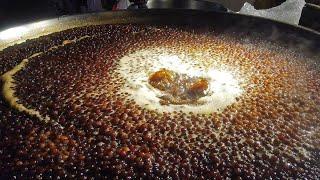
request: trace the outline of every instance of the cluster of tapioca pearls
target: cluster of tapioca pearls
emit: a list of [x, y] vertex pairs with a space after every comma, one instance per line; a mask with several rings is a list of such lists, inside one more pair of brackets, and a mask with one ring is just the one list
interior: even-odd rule
[[[272, 176], [284, 177], [293, 176], [316, 177], [319, 167], [312, 158], [316, 158], [314, 152], [318, 151], [316, 144], [319, 134], [310, 127], [319, 125], [316, 100], [319, 99], [317, 77], [319, 71], [310, 69], [307, 64], [286, 56], [259, 49], [262, 43], [249, 50], [244, 45], [232, 38], [196, 35], [170, 28], [149, 30], [142, 33], [134, 33], [130, 38], [121, 36], [121, 32], [140, 32], [139, 28], [130, 26], [111, 26], [107, 37], [100, 36], [71, 45], [32, 60], [29, 66], [17, 76], [18, 82], [17, 90], [22, 102], [38, 109], [58, 121], [65, 129], [41, 127], [46, 131], [31, 132], [24, 140], [29, 148], [21, 151], [25, 159], [16, 158], [13, 168], [26, 173], [30, 164], [35, 174], [72, 177], [84, 175], [89, 176], [152, 177], [197, 177], [201, 178], [216, 177], [243, 177], [260, 178]], [[208, 57], [222, 57], [208, 64], [233, 67], [238, 70], [238, 75], [243, 75], [245, 80], [242, 86], [245, 90], [244, 95], [238, 98], [238, 102], [227, 108], [220, 114], [215, 113], [210, 115], [188, 114], [182, 112], [162, 113], [148, 110], [135, 104], [128, 95], [120, 91], [125, 82], [114, 70], [120, 57], [131, 51], [154, 46], [162, 46], [175, 52], [193, 54], [196, 61], [204, 61], [200, 53], [205, 52]], [[311, 101], [304, 95], [311, 92], [313, 98]], [[48, 165], [43, 168], [39, 168], [43, 160]], [[310, 131], [312, 135], [302, 136], [306, 131]]]

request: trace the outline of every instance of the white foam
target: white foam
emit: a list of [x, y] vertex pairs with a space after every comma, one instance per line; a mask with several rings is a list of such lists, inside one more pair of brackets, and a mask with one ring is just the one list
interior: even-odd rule
[[[222, 111], [226, 107], [234, 103], [237, 97], [241, 95], [243, 91], [240, 86], [240, 80], [235, 77], [236, 73], [232, 72], [226, 68], [218, 68], [213, 66], [208, 66], [208, 61], [214, 61], [214, 59], [205, 59], [202, 61], [196, 61], [184, 54], [180, 53], [175, 53], [171, 50], [163, 48], [155, 48], [151, 49], [140, 50], [132, 53], [120, 59], [118, 72], [125, 80], [125, 84], [121, 91], [129, 93], [130, 98], [134, 99], [137, 104], [151, 110], [156, 110], [160, 112], [165, 112], [182, 111], [187, 113], [192, 112], [198, 114], [209, 114], [209, 113]], [[173, 105], [161, 105], [159, 97], [163, 96], [162, 92], [154, 88], [148, 83], [148, 79], [151, 74], [161, 69], [162, 67], [172, 71], [190, 76], [203, 77], [209, 79], [209, 90], [208, 95], [199, 99], [199, 104]]]

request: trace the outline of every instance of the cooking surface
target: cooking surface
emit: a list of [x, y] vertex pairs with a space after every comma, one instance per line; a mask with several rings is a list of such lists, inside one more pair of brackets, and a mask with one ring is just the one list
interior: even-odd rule
[[[79, 177], [156, 177], [217, 178], [221, 177], [264, 178], [268, 177], [317, 179], [320, 172], [319, 148], [319, 118], [319, 48], [317, 39], [320, 35], [297, 28], [262, 20], [241, 16], [190, 11], [149, 11], [153, 18], [143, 20], [135, 17], [144, 17], [142, 12], [130, 15], [138, 24], [88, 26], [59, 32], [10, 47], [0, 52], [0, 64], [2, 95], [0, 101], [0, 110], [3, 116], [0, 125], [0, 148], [0, 166], [3, 177], [23, 176], [72, 178]], [[209, 92], [198, 99], [202, 104], [185, 103], [181, 104], [160, 104], [164, 92], [150, 85], [149, 78], [163, 68], [191, 77], [207, 79]], [[114, 19], [123, 19], [120, 11]], [[165, 21], [167, 16], [176, 17]], [[216, 18], [225, 21], [211, 21]], [[264, 29], [264, 25], [274, 29]], [[200, 17], [202, 21], [196, 21]]]

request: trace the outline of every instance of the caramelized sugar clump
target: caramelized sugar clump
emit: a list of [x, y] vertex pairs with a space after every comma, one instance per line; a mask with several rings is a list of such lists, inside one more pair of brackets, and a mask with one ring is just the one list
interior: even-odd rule
[[173, 83], [175, 73], [166, 69], [160, 69], [160, 70], [152, 74], [149, 78], [149, 82], [153, 87], [158, 89], [162, 91], [165, 91], [170, 88]]
[[179, 74], [175, 72], [163, 68], [158, 71], [150, 75], [149, 80], [149, 84], [153, 87], [162, 91], [164, 95], [160, 97], [161, 101], [159, 102], [163, 105], [176, 104], [174, 105], [188, 104], [192, 104], [199, 103], [198, 100], [206, 95], [206, 91], [208, 90], [209, 84], [208, 80], [202, 77], [190, 77], [185, 74]]

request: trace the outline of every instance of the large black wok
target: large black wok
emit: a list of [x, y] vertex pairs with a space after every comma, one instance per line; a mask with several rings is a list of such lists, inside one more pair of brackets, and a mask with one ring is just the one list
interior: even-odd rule
[[[23, 25], [0, 32], [0, 69], [2, 94], [0, 98], [0, 179], [21, 178], [82, 178], [86, 177], [107, 178], [157, 178], [179, 178], [185, 179], [226, 178], [250, 179], [279, 178], [319, 178], [319, 116], [319, 76], [320, 34], [310, 29], [266, 19], [232, 13], [223, 13], [192, 10], [154, 10], [108, 12], [65, 17]], [[123, 77], [135, 79], [123, 70], [116, 74], [112, 63], [119, 53], [126, 52], [131, 46], [122, 46], [121, 42], [132, 42], [125, 37], [137, 38], [136, 45], [143, 44], [149, 29], [162, 43], [167, 42], [182, 51], [186, 48], [192, 52], [194, 44], [189, 46], [188, 42], [209, 42], [209, 47], [203, 45], [205, 51], [216, 45], [205, 38], [211, 38], [222, 45], [216, 49], [224, 48], [227, 55], [239, 54], [249, 58], [237, 57], [233, 58], [241, 67], [248, 68], [244, 75], [253, 86], [246, 85], [244, 89], [250, 96], [239, 96], [224, 110], [202, 115], [184, 114], [157, 113], [157, 110], [139, 109], [134, 103], [119, 98], [126, 93], [117, 94], [119, 84], [125, 82]], [[120, 65], [139, 75], [129, 64], [144, 55], [144, 49], [132, 52], [131, 57], [122, 58]], [[81, 33], [107, 31], [117, 34], [117, 39], [100, 36], [64, 37], [77, 31]], [[219, 71], [216, 76], [221, 81], [237, 82], [229, 72]], [[103, 98], [94, 101], [101, 96], [79, 95], [89, 89], [94, 92], [104, 86], [102, 93], [108, 92]], [[237, 68], [222, 52], [218, 50], [217, 60]], [[208, 82], [206, 78], [199, 78], [202, 84], [190, 88], [194, 92], [200, 88], [207, 90]], [[173, 39], [180, 36], [176, 32], [184, 33], [183, 38], [187, 40], [182, 43], [172, 40], [167, 32], [176, 33]], [[272, 49], [257, 50], [255, 42], [269, 44]], [[133, 26], [99, 26], [84, 28], [80, 27], [105, 24], [133, 24]], [[156, 47], [157, 40], [148, 42], [154, 49], [145, 52], [163, 52]], [[170, 71], [161, 70], [151, 75], [164, 74], [172, 82]], [[167, 55], [164, 61], [168, 60], [179, 70], [174, 61], [176, 57]], [[198, 81], [188, 77], [183, 80], [191, 84]], [[28, 109], [18, 104], [28, 104], [38, 111]], [[153, 25], [161, 28], [145, 28], [139, 25]], [[86, 104], [72, 99], [76, 97], [83, 98]], [[241, 39], [236, 43], [225, 35]], [[186, 74], [176, 73], [175, 77], [179, 76], [184, 78]], [[103, 58], [95, 57], [95, 49]], [[20, 101], [14, 99], [15, 95], [23, 97]], [[175, 27], [188, 30], [173, 30], [169, 27]], [[164, 33], [167, 37], [163, 38], [156, 32]], [[91, 41], [97, 42], [97, 48], [93, 47]], [[250, 62], [256, 63], [260, 67], [254, 67]], [[134, 64], [140, 68], [143, 62]], [[120, 73], [121, 78], [112, 78]], [[51, 47], [43, 42], [53, 43]], [[80, 48], [88, 48], [89, 53]], [[143, 30], [136, 32], [134, 28]], [[224, 40], [232, 44], [230, 47]], [[11, 92], [16, 89], [17, 94]], [[64, 97], [71, 97], [65, 101]], [[82, 112], [88, 111], [88, 115]]]

